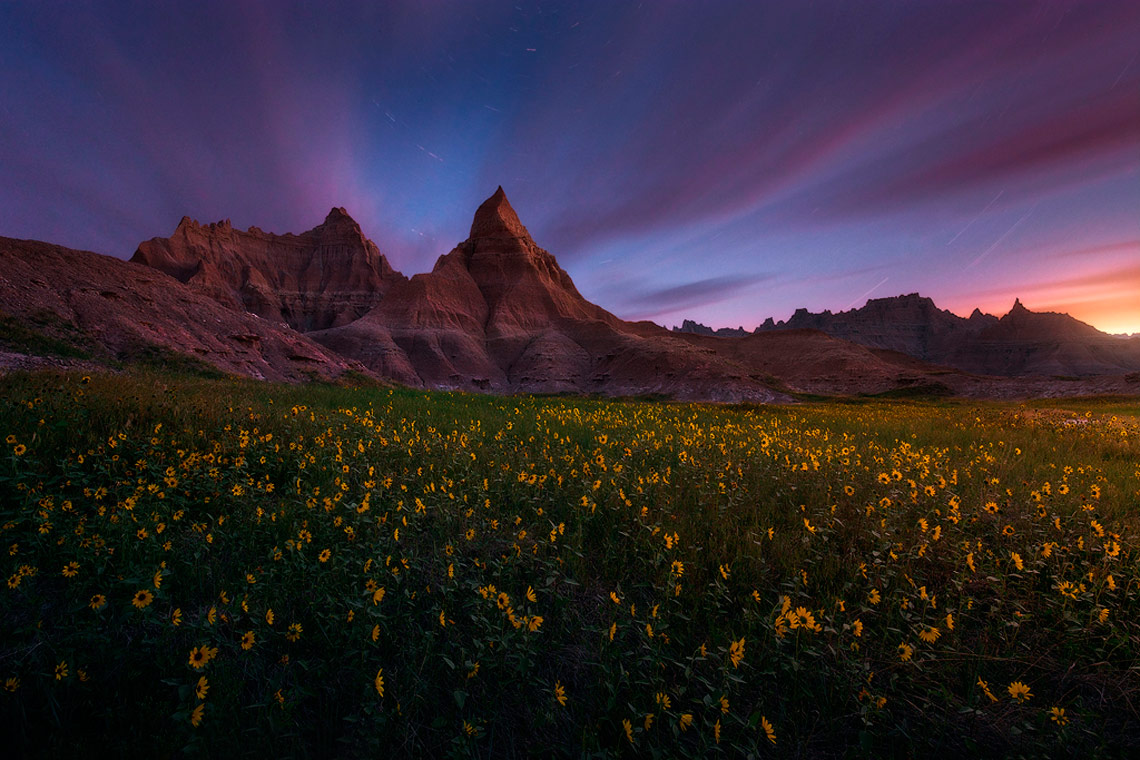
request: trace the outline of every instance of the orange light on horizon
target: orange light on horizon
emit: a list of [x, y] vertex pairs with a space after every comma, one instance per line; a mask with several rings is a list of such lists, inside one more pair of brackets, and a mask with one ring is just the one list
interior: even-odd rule
[[958, 307], [964, 310], [963, 317], [976, 306], [986, 312], [1001, 316], [1008, 312], [1015, 299], [1020, 299], [1025, 308], [1038, 312], [1047, 311], [1065, 313], [1104, 332], [1112, 334], [1140, 334], [1140, 262], [1140, 241], [1131, 240], [1121, 244], [1057, 252], [1050, 257], [1054, 264], [1059, 261], [1066, 265], [1060, 276], [974, 292], [962, 292], [946, 300], [952, 310]]

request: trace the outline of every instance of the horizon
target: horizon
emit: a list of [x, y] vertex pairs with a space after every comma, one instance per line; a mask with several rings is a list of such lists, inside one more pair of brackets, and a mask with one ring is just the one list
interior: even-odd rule
[[465, 236], [474, 209], [499, 184], [538, 244], [555, 256], [585, 297], [625, 319], [735, 327], [789, 318], [795, 309], [846, 311], [890, 293], [920, 293], [951, 313], [1005, 313], [1017, 298], [1030, 310], [1064, 312], [1109, 334], [1140, 334], [1140, 65], [1134, 42], [1140, 35], [1140, 6], [1126, 2], [845, 8], [829, 2], [812, 9], [753, 3], [709, 6], [526, 4], [434, 4], [291, 6], [276, 15], [255, 3], [189, 5], [159, 9], [135, 2], [102, 9], [47, 3], [10, 3], [1, 8], [6, 43], [0, 51], [6, 118], [0, 121], [0, 233], [128, 258], [143, 239], [169, 235], [180, 217], [239, 220], [233, 226], [296, 233], [320, 223], [322, 208], [345, 207], [398, 271], [422, 273]]

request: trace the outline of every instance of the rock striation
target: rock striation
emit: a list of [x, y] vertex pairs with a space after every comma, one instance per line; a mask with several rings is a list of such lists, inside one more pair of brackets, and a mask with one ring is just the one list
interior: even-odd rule
[[296, 382], [315, 379], [331, 380], [351, 371], [365, 371], [361, 364], [334, 353], [289, 328], [228, 307], [157, 269], [103, 255], [34, 241], [0, 238], [0, 318], [7, 328], [0, 332], [0, 350], [6, 357], [0, 365], [19, 367], [124, 364], [139, 362], [191, 370], [212, 368], [230, 374], [277, 381]]
[[302, 234], [271, 234], [254, 227], [244, 231], [234, 228], [229, 220], [203, 225], [184, 216], [170, 238], [155, 238], [141, 243], [131, 260], [158, 269], [229, 307], [251, 313], [303, 332], [352, 322], [377, 304], [392, 285], [403, 280], [343, 208], [333, 208], [321, 224]]

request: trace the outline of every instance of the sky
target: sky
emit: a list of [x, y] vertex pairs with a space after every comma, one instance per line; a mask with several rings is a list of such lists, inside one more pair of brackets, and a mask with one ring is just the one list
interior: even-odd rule
[[0, 4], [0, 235], [41, 240], [128, 258], [141, 240], [171, 234], [182, 216], [295, 233], [318, 225], [332, 206], [344, 206], [397, 269], [409, 275], [426, 270], [465, 237], [477, 205], [500, 185], [537, 243], [556, 256], [584, 296], [624, 318], [753, 328], [767, 317], [786, 319], [796, 308], [846, 310], [873, 298], [918, 292], [958, 314], [1007, 312], [1016, 297], [1031, 310], [1065, 311], [1109, 333], [1140, 332], [1140, 3], [1133, 0], [1085, 2], [886, 0], [851, 2], [580, 1], [576, 2], [69, 2], [11, 1]]

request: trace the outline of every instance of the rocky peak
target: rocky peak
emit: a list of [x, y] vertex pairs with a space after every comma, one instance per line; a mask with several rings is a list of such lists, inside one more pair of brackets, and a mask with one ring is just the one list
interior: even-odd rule
[[229, 219], [203, 226], [185, 216], [171, 238], [157, 238], [141, 243], [132, 260], [166, 272], [234, 310], [248, 311], [276, 323], [283, 322], [300, 331], [324, 329], [357, 319], [378, 303], [392, 283], [405, 279], [392, 268], [343, 207], [332, 208], [321, 225], [300, 234], [274, 234], [252, 227], [247, 231], [234, 230]]
[[359, 225], [347, 212], [344, 207], [333, 207], [328, 213], [324, 221], [321, 226], [338, 225], [347, 225], [359, 229]]
[[475, 214], [470, 230], [469, 239], [484, 238], [523, 238], [530, 239], [529, 233], [523, 225], [508, 200], [500, 185], [493, 195], [481, 204]]

